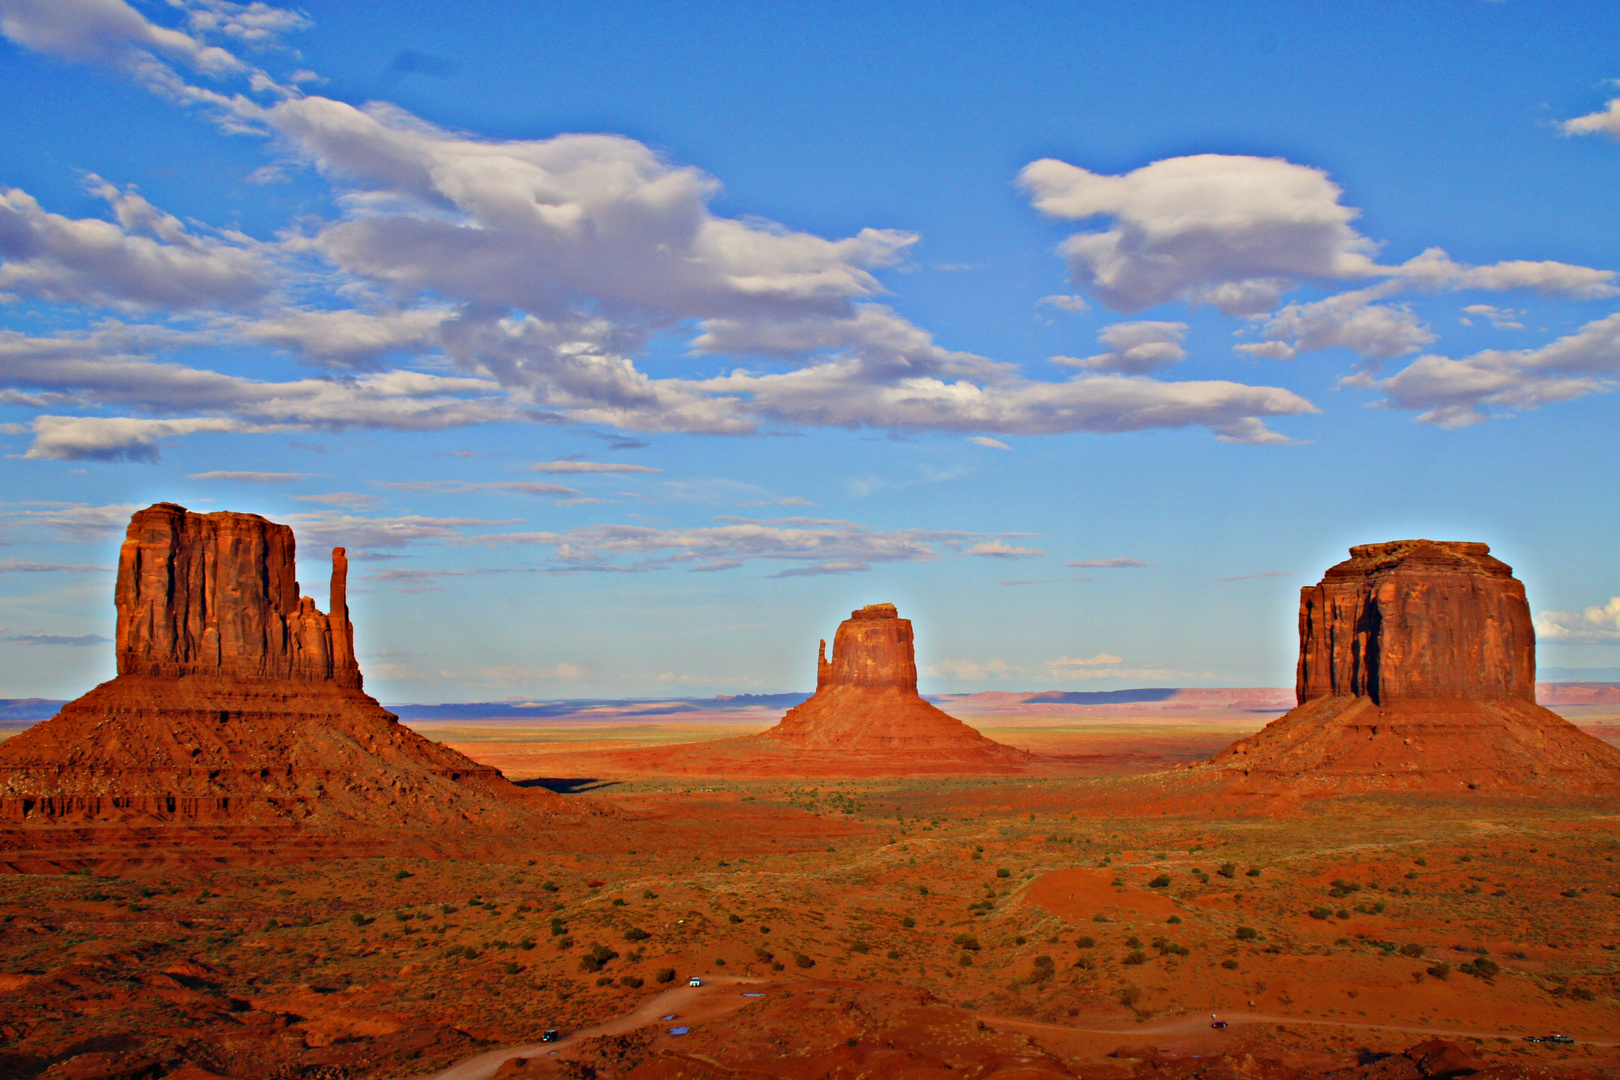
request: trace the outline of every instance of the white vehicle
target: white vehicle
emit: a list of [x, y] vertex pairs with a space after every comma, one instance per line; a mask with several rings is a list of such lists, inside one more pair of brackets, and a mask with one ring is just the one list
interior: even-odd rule
[[699, 987], [703, 986], [701, 978], [694, 976], [689, 979], [688, 984], [689, 987]]

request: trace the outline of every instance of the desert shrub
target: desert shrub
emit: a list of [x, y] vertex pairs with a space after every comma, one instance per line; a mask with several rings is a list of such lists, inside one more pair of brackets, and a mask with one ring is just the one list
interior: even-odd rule
[[727, 918], [729, 923], [734, 924], [739, 924], [744, 921], [742, 917], [734, 913], [730, 913]]
[[1003, 879], [1010, 878], [1011, 874], [1009, 868], [997, 868], [996, 874], [997, 878]]
[[600, 971], [605, 964], [618, 957], [619, 953], [604, 945], [597, 943], [591, 946], [590, 950], [581, 957], [580, 969], [589, 972]]
[[484, 902], [480, 898], [474, 897], [475, 898], [470, 898], [465, 902], [468, 906], [473, 907], [482, 906]]
[[900, 959], [901, 955], [899, 951], [895, 949], [890, 949], [886, 955], [887, 959], [894, 961]]
[[1171, 883], [1171, 879], [1168, 874], [1161, 873], [1149, 881], [1149, 886], [1153, 888], [1163, 888], [1168, 887]]
[[1133, 951], [1125, 956], [1122, 962], [1126, 965], [1132, 966], [1145, 964], [1148, 958], [1146, 953], [1138, 949]]
[[1418, 866], [1427, 866], [1427, 858], [1419, 857], [1413, 860], [1414, 864]]
[[1235, 878], [1237, 868], [1235, 863], [1222, 863], [1217, 872], [1221, 876], [1225, 878]]
[[868, 942], [858, 940], [851, 943], [849, 947], [852, 952], [865, 955], [871, 951]]
[[627, 902], [622, 898], [614, 898], [611, 903], [611, 906], [618, 907], [622, 907], [627, 906]]
[[963, 933], [958, 935], [953, 939], [953, 943], [963, 949], [971, 951], [978, 951], [982, 948], [976, 937], [970, 934]]
[[595, 985], [599, 987], [610, 986], [613, 984], [613, 977], [609, 975], [601, 977], [596, 980]]
[[445, 915], [455, 914], [459, 909], [451, 904], [446, 903], [440, 905], [440, 912]]
[[1173, 925], [1179, 925], [1183, 921], [1179, 915], [1172, 915], [1167, 919], [1167, 923]]
[[929, 895], [929, 888], [925, 885], [919, 885], [918, 890], [920, 895], [925, 896]]
[[1261, 876], [1261, 870], [1257, 867], [1250, 867], [1245, 872], [1245, 876], [1252, 877], [1257, 877]]
[[1096, 944], [1095, 938], [1088, 935], [1079, 937], [1076, 943], [1079, 948], [1093, 948]]
[[1099, 923], [1105, 923], [1110, 922], [1108, 918], [1103, 912], [1098, 912], [1093, 917], [1093, 921]]
[[1137, 949], [1141, 947], [1142, 943], [1139, 937], [1133, 935], [1125, 938], [1125, 945], [1131, 949]]
[[972, 966], [973, 962], [972, 954], [964, 952], [960, 954], [958, 962], [961, 967]]
[[1247, 941], [1253, 941], [1258, 937], [1258, 933], [1256, 929], [1248, 926], [1238, 926], [1235, 931], [1235, 936], [1238, 940]]
[[541, 885], [542, 890], [554, 893], [558, 891], [559, 887], [552, 881], [548, 880]]
[[1591, 990], [1585, 987], [1578, 986], [1569, 989], [1569, 995], [1576, 1000], [1583, 1001], [1590, 1001], [1594, 1000], [1595, 996]]
[[1335, 913], [1335, 917], [1342, 920], [1350, 918], [1350, 912], [1346, 909], [1340, 908]]
[[1444, 980], [1448, 978], [1451, 969], [1450, 966], [1442, 962], [1434, 965], [1427, 969], [1427, 974], [1433, 977]]
[[[1570, 888], [1561, 891], [1560, 895], [1565, 898], [1576, 898], [1580, 896], [1580, 891], [1574, 888]], [[1477, 886], [1471, 891], [1478, 891]]]
[[1399, 950], [1401, 955], [1412, 958], [1419, 958], [1423, 956], [1425, 951], [1424, 947], [1415, 943], [1408, 943], [1401, 946]]
[[550, 921], [550, 931], [552, 936], [560, 936], [564, 934], [566, 930], [566, 924], [562, 918], [553, 916]]
[[1485, 957], [1479, 957], [1473, 961], [1459, 965], [1458, 970], [1482, 979], [1490, 979], [1500, 973], [1500, 966], [1493, 961]]
[[802, 969], [808, 969], [815, 967], [815, 961], [810, 957], [804, 953], [794, 952], [793, 957], [795, 966]]
[[620, 977], [619, 984], [626, 988], [636, 989], [640, 988], [645, 984], [642, 978], [630, 975], [625, 975]]
[[642, 899], [649, 900], [657, 899], [659, 894], [650, 888], [648, 889], [644, 889], [641, 894]]
[[656, 982], [660, 984], [665, 984], [673, 982], [675, 978], [675, 970], [672, 968], [661, 968], [656, 971], [654, 977]]
[[718, 967], [722, 967], [726, 966], [726, 961], [723, 957], [721, 958], [716, 958], [714, 961], [714, 965]]
[[767, 950], [757, 946], [753, 951], [756, 959], [763, 963], [769, 963], [774, 960], [774, 954]]
[[1308, 913], [1311, 918], [1318, 920], [1325, 920], [1333, 916], [1333, 911], [1326, 907], [1319, 906], [1310, 909]]
[[1091, 956], [1081, 956], [1075, 962], [1074, 967], [1083, 970], [1089, 971], [1094, 969], [1096, 965], [1096, 961]]
[[365, 925], [367, 921], [366, 917], [359, 912], [351, 913], [349, 920], [355, 927], [361, 927]]
[[406, 922], [411, 920], [414, 916], [410, 913], [397, 910], [392, 913], [395, 920], [401, 922]]
[[512, 975], [519, 973], [522, 967], [518, 963], [509, 961], [502, 964], [501, 969], [505, 974]]
[[569, 936], [563, 936], [555, 939], [555, 946], [560, 951], [564, 951], [573, 947], [575, 941]]
[[1234, 958], [1229, 958], [1222, 961], [1221, 966], [1228, 970], [1236, 970], [1239, 966], [1239, 962]]
[[518, 947], [525, 951], [530, 951], [536, 946], [536, 942], [534, 938], [530, 937], [525, 937], [518, 942]]
[[1142, 993], [1139, 987], [1132, 986], [1123, 987], [1119, 992], [1119, 999], [1121, 1004], [1130, 1007], [1134, 1006], [1141, 998]]
[[970, 853], [970, 860], [982, 860], [982, 854], [978, 849]]
[[1021, 934], [1016, 936], [1014, 940], [1016, 945], [1023, 945], [1027, 943], [1027, 937]]
[[916, 921], [914, 917], [907, 915], [902, 918], [901, 923], [902, 927], [909, 929], [915, 927]]
[[633, 942], [644, 940], [650, 937], [649, 933], [638, 927], [632, 927], [625, 930], [623, 935], [625, 940]]

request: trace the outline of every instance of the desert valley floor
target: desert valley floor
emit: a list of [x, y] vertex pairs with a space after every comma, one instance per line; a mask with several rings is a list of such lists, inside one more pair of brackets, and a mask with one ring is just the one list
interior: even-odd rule
[[[164, 1076], [305, 1078], [455, 1076], [815, 1077], [1312, 1076], [1620, 1075], [1620, 836], [1613, 801], [1383, 795], [1296, 802], [1199, 796], [1177, 782], [1177, 769], [1259, 728], [1291, 705], [1287, 692], [1184, 692], [1155, 701], [1089, 705], [980, 694], [944, 706], [994, 738], [1045, 755], [1029, 775], [1000, 777], [764, 777], [678, 770], [659, 755], [688, 742], [754, 733], [776, 721], [780, 708], [594, 705], [543, 721], [406, 717], [418, 730], [518, 779], [560, 791], [570, 811], [531, 833], [451, 836], [403, 832], [323, 836], [270, 826], [4, 828], [0, 850], [0, 1075], [88, 1080]], [[1612, 687], [1541, 688], [1561, 714], [1611, 742], [1620, 739], [1620, 697]], [[538, 1041], [548, 1027], [569, 1036], [553, 1046]], [[1526, 1042], [1556, 1033], [1575, 1043]]]

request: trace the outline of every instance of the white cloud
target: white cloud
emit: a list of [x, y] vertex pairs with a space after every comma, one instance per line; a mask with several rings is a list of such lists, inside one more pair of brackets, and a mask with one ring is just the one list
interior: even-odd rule
[[536, 463], [529, 467], [531, 471], [553, 474], [637, 473], [660, 473], [661, 469], [640, 465], [620, 463], [603, 463], [580, 460], [560, 460]]
[[1006, 559], [1035, 557], [1046, 553], [1037, 549], [1011, 545], [999, 540], [976, 543], [963, 550], [960, 554]]
[[1591, 607], [1579, 612], [1550, 611], [1539, 613], [1534, 620], [1535, 631], [1542, 640], [1556, 640], [1576, 643], [1620, 640], [1620, 597], [1612, 597], [1605, 605]]
[[1513, 309], [1501, 308], [1485, 304], [1474, 304], [1463, 307], [1464, 316], [1459, 320], [1466, 325], [1473, 325], [1467, 315], [1487, 319], [1495, 329], [1523, 329], [1524, 325], [1520, 320], [1525, 312]]
[[373, 369], [384, 355], [395, 352], [427, 348], [439, 344], [439, 327], [450, 313], [432, 307], [373, 314], [356, 310], [284, 311], [263, 319], [238, 322], [232, 329], [247, 339], [286, 348], [323, 365], [339, 368]]
[[981, 662], [958, 658], [945, 658], [925, 668], [925, 673], [928, 677], [957, 681], [1005, 680], [1019, 673], [1022, 669], [1015, 669], [998, 657]]
[[1081, 296], [1069, 294], [1058, 294], [1043, 297], [1036, 303], [1055, 307], [1066, 312], [1078, 314], [1089, 310], [1089, 305]]
[[1505, 410], [1530, 409], [1613, 389], [1613, 378], [1620, 374], [1620, 313], [1584, 324], [1578, 331], [1535, 350], [1486, 350], [1461, 360], [1432, 355], [1421, 356], [1394, 376], [1381, 380], [1359, 377], [1346, 380], [1349, 385], [1373, 387], [1383, 391], [1387, 407], [1421, 411], [1417, 420], [1453, 429], [1486, 420], [1488, 407]]
[[21, 573], [78, 572], [103, 571], [113, 568], [91, 564], [76, 564], [50, 563], [11, 559], [0, 560], [0, 575]]
[[1615, 98], [1608, 101], [1602, 110], [1565, 121], [1560, 126], [1565, 135], [1576, 135], [1601, 134], [1620, 140], [1620, 98]]
[[153, 53], [177, 60], [198, 71], [213, 74], [244, 71], [244, 65], [228, 51], [207, 44], [182, 31], [156, 26], [122, 0], [0, 0], [0, 33], [19, 45], [67, 60], [104, 64], [133, 74], [142, 70]]
[[136, 306], [180, 310], [216, 306], [235, 307], [258, 300], [268, 292], [271, 266], [253, 244], [196, 236], [177, 219], [159, 211], [131, 189], [121, 191], [92, 177], [93, 192], [108, 200], [118, 220], [72, 219], [43, 210], [34, 198], [16, 187], [0, 190], [0, 296], [9, 291], [55, 302], [124, 307]]
[[235, 482], [272, 484], [294, 482], [305, 479], [309, 474], [297, 473], [241, 471], [211, 471], [188, 475], [189, 479], [221, 480]]
[[32, 422], [34, 438], [24, 458], [49, 460], [158, 461], [160, 442], [170, 438], [202, 432], [244, 432], [265, 430], [224, 418], [191, 418], [160, 420], [119, 417], [83, 417], [39, 415]]
[[1004, 450], [1011, 450], [1011, 447], [1006, 443], [1000, 440], [985, 436], [969, 436], [967, 439], [969, 442], [983, 447]]
[[109, 504], [97, 506], [79, 503], [45, 503], [38, 509], [17, 509], [0, 512], [0, 518], [19, 526], [50, 529], [54, 539], [82, 542], [94, 542], [125, 531], [130, 517], [140, 506], [136, 504]]
[[1270, 359], [1289, 360], [1298, 354], [1334, 348], [1350, 349], [1372, 364], [1409, 354], [1436, 340], [1436, 335], [1406, 307], [1371, 302], [1388, 294], [1386, 285], [1369, 289], [1350, 291], [1308, 303], [1291, 303], [1269, 316], [1257, 317], [1263, 342], [1235, 345], [1237, 351]]
[[1620, 287], [1615, 286], [1616, 272], [1553, 261], [1514, 260], [1479, 266], [1456, 263], [1442, 248], [1431, 247], [1394, 270], [1404, 282], [1424, 289], [1457, 291], [1473, 289], [1494, 291], [1527, 290], [1547, 296], [1559, 296], [1580, 299], [1597, 299], [1620, 295]]
[[1135, 558], [1121, 557], [1099, 560], [1081, 560], [1064, 563], [1067, 567], [1086, 568], [1148, 568], [1151, 564]]
[[366, 518], [331, 510], [289, 515], [286, 523], [292, 526], [299, 538], [319, 546], [332, 545], [360, 549], [399, 548], [413, 543], [461, 540], [468, 529], [515, 524], [515, 519], [441, 518], [411, 515], [382, 518]]
[[1066, 655], [1056, 659], [1044, 662], [1043, 666], [1051, 670], [1067, 670], [1077, 668], [1088, 668], [1111, 667], [1122, 663], [1122, 657], [1100, 652], [1096, 656], [1088, 658], [1071, 658]]
[[394, 490], [416, 492], [428, 494], [466, 494], [490, 492], [497, 492], [541, 496], [563, 496], [574, 497], [583, 494], [577, 489], [549, 483], [521, 481], [471, 482], [445, 480], [429, 481], [376, 482], [376, 486]]
[[1053, 357], [1052, 362], [1061, 366], [1097, 371], [1108, 371], [1131, 375], [1143, 375], [1174, 365], [1187, 355], [1181, 344], [1188, 328], [1186, 322], [1136, 321], [1111, 324], [1098, 332], [1098, 340], [1108, 348], [1108, 352], [1081, 359], [1066, 357]]
[[298, 495], [289, 496], [292, 500], [356, 510], [370, 510], [381, 504], [383, 500], [376, 496], [368, 494], [351, 492], [332, 492], [330, 493]]
[[1072, 236], [1061, 246], [1076, 286], [1091, 287], [1108, 307], [1130, 313], [1172, 299], [1209, 303], [1229, 314], [1248, 314], [1270, 307], [1293, 280], [1353, 279], [1385, 273], [1371, 261], [1376, 245], [1349, 225], [1360, 212], [1340, 202], [1341, 190], [1323, 171], [1281, 160], [1232, 155], [1207, 154], [1161, 160], [1120, 176], [1100, 175], [1052, 158], [1026, 165], [1019, 179], [1040, 212], [1067, 219], [1111, 218], [1111, 228]]

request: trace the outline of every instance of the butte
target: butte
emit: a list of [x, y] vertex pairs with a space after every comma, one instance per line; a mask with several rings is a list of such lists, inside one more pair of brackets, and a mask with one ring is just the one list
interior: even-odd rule
[[320, 612], [295, 581], [295, 538], [290, 528], [251, 514], [225, 512], [199, 514], [162, 502], [133, 514], [121, 549], [115, 595], [117, 676], [63, 707], [59, 714], [0, 744], [0, 820], [27, 825], [71, 823], [307, 825], [316, 828], [479, 825], [515, 827], [562, 803], [553, 793], [519, 788], [492, 769], [408, 729], [363, 691], [346, 600], [346, 552], [334, 548], [329, 613]]
[[1257, 733], [1232, 745], [1196, 771], [1224, 770], [1234, 778], [1233, 790], [1269, 794], [1326, 795], [1344, 792], [1404, 791], [1427, 792], [1484, 791], [1587, 795], [1620, 795], [1620, 751], [1535, 703], [1535, 636], [1523, 586], [1484, 543], [1411, 540], [1351, 547], [1351, 558], [1329, 569], [1320, 583], [1301, 591], [1295, 708]]
[[784, 715], [777, 725], [760, 734], [653, 751], [637, 751], [615, 755], [615, 763], [637, 770], [757, 776], [877, 776], [1009, 774], [1023, 773], [1039, 762], [1035, 755], [991, 740], [923, 699], [918, 693], [913, 627], [892, 604], [874, 604], [857, 610], [837, 628], [830, 662], [824, 639], [819, 646], [816, 694]]

